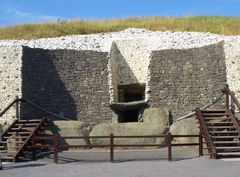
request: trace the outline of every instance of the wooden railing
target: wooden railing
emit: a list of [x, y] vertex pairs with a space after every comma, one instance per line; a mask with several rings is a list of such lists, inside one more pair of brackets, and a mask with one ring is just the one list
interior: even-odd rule
[[196, 116], [200, 125], [200, 130], [204, 136], [208, 145], [209, 149], [210, 147], [211, 157], [212, 159], [216, 159], [216, 149], [214, 144], [211, 138], [211, 136], [209, 132], [205, 121], [202, 114], [200, 109], [198, 108], [195, 109], [196, 115]]
[[233, 122], [239, 135], [240, 135], [240, 127], [239, 122], [233, 114], [233, 110], [231, 110], [231, 106], [230, 103], [233, 104], [235, 104], [237, 106], [239, 113], [240, 111], [240, 104], [235, 95], [234, 92], [233, 92], [230, 90], [228, 85], [227, 84], [223, 90], [222, 88], [222, 92], [225, 94], [226, 98], [225, 96], [225, 102], [226, 110], [229, 114], [230, 115], [229, 117]]
[[[117, 136], [113, 134], [111, 134], [108, 136], [75, 136], [61, 137], [56, 135], [48, 136], [37, 136], [33, 137], [32, 142], [32, 146], [34, 149], [38, 149], [47, 148], [53, 149], [54, 153], [54, 162], [58, 164], [58, 155], [59, 149], [78, 148], [95, 148], [93, 147], [102, 148], [109, 148], [110, 150], [110, 162], [114, 162], [114, 149], [118, 147], [154, 147], [163, 148], [167, 147], [168, 149], [168, 160], [171, 161], [172, 159], [172, 147], [175, 146], [199, 146], [199, 156], [203, 156], [202, 138], [201, 134], [197, 135], [171, 135], [171, 133], [167, 133], [169, 134], [153, 135], [144, 135], [138, 136], [140, 135], [134, 136]], [[166, 138], [166, 143], [164, 144], [116, 144], [115, 145], [114, 140], [119, 138], [123, 139], [136, 138]], [[69, 144], [63, 145], [59, 144], [59, 141], [65, 139], [63, 140], [70, 139], [109, 139], [109, 144], [105, 144], [99, 145], [95, 144], [83, 145], [67, 145]], [[172, 141], [175, 138], [181, 138], [183, 137], [188, 138], [193, 137], [198, 138], [200, 142], [196, 143], [189, 143], [173, 144]], [[51, 140], [53, 144], [41, 145], [36, 143], [40, 140]]]

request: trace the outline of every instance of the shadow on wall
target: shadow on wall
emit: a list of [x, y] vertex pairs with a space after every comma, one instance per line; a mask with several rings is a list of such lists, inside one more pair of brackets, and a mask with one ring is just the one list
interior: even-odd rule
[[139, 83], [139, 82], [136, 77], [132, 69], [129, 65], [127, 61], [128, 59], [123, 56], [121, 52], [118, 48], [116, 44], [112, 44], [115, 45], [116, 54], [116, 58], [118, 66], [118, 75], [120, 79], [118, 84], [121, 85], [134, 84]]
[[[114, 41], [112, 44], [110, 56], [111, 67], [112, 77], [112, 82], [111, 82], [113, 90], [113, 102], [117, 103], [122, 102], [128, 102], [137, 101], [141, 100], [145, 98], [145, 96], [141, 95], [142, 99], [136, 99], [136, 90], [144, 90], [143, 93], [145, 90], [145, 83], [139, 83], [139, 82], [133, 70], [130, 66], [128, 62], [138, 63], [135, 61], [138, 60], [137, 55], [135, 59], [134, 57], [125, 58], [129, 55], [125, 56]], [[133, 109], [127, 108], [124, 111], [119, 109], [115, 107], [111, 107], [111, 108], [117, 116], [116, 122], [137, 122], [138, 120], [138, 113], [140, 108]], [[132, 52], [131, 55], [135, 55], [134, 51], [129, 50], [131, 51], [128, 52]], [[144, 88], [141, 88], [142, 85], [144, 85]], [[136, 88], [134, 87], [139, 86]]]
[[[22, 75], [22, 97], [29, 100], [42, 107], [54, 113], [65, 117], [71, 119], [77, 119], [77, 114], [75, 101], [66, 87], [64, 82], [68, 79], [68, 71], [72, 64], [71, 62], [63, 62], [65, 59], [61, 57], [63, 50], [51, 51], [52, 50], [34, 49], [26, 47], [23, 48]], [[49, 117], [49, 114], [40, 111], [25, 103], [21, 103], [21, 118], [39, 118], [44, 116]], [[71, 83], [67, 87], [71, 89]]]
[[111, 77], [111, 84], [113, 88], [113, 102], [119, 102], [119, 94], [118, 85], [136, 84], [138, 81], [132, 70], [124, 57], [121, 53], [121, 52], [118, 48], [115, 42], [113, 42], [111, 48], [110, 54], [111, 72], [112, 73]]

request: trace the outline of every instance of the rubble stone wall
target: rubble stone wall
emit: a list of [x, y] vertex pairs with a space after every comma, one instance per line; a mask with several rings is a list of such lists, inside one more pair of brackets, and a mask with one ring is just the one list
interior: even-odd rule
[[[109, 107], [109, 102], [110, 98], [108, 82], [108, 57], [106, 52], [67, 50], [53, 50], [35, 49], [24, 47], [22, 78], [22, 93], [23, 97], [31, 100], [35, 103], [52, 112], [70, 119], [76, 119], [93, 124], [101, 122], [109, 122], [112, 118], [112, 112]], [[36, 109], [31, 109], [22, 103], [22, 117], [37, 117], [47, 115], [42, 112], [36, 111]]]
[[149, 66], [150, 70], [149, 83], [148, 82], [150, 92], [149, 99], [151, 107], [162, 107], [167, 106], [171, 111], [173, 118], [184, 115], [192, 111], [193, 107], [201, 107], [213, 101], [219, 94], [219, 90], [223, 84], [226, 84], [226, 70], [225, 57], [223, 45], [223, 41], [219, 43], [198, 48], [184, 49], [173, 49], [157, 51], [152, 52]]

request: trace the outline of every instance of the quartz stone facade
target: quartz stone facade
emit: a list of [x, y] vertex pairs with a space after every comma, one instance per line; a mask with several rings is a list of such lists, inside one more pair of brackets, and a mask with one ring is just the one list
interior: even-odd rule
[[[26, 46], [0, 46], [0, 75], [2, 79], [0, 86], [0, 108], [2, 109], [17, 96], [25, 98], [30, 100], [36, 104], [54, 113], [72, 120], [79, 120], [93, 125], [104, 122], [118, 122], [115, 112], [110, 107], [110, 105], [121, 101], [120, 96], [119, 87], [139, 84], [145, 87], [144, 99], [149, 107], [168, 107], [174, 119], [187, 113], [191, 112], [194, 107], [203, 106], [213, 101], [219, 94], [219, 88], [224, 84], [228, 83], [227, 80], [228, 75], [226, 70], [226, 56], [228, 60], [227, 67], [231, 67], [233, 63], [229, 63], [230, 54], [225, 55], [226, 49], [224, 41], [197, 47], [158, 49], [153, 49], [151, 40], [137, 39], [113, 40], [109, 52], [92, 50], [52, 49], [31, 48]], [[20, 107], [20, 116], [26, 118], [38, 118], [49, 115], [30, 106], [22, 103]], [[13, 107], [4, 117], [0, 118], [1, 122], [15, 118], [15, 110]], [[231, 83], [236, 83], [236, 79], [230, 78]], [[233, 55], [236, 58], [240, 55]]]

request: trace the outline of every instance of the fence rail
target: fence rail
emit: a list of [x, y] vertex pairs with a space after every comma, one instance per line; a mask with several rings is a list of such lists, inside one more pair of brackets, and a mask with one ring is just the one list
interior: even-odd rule
[[[140, 135], [132, 136], [116, 136], [113, 134], [108, 135], [110, 136], [66, 136], [62, 137], [55, 135], [49, 136], [37, 136], [33, 137], [32, 142], [32, 147], [36, 149], [49, 148], [53, 149], [54, 153], [54, 162], [58, 164], [58, 155], [59, 149], [64, 148], [95, 148], [93, 147], [100, 148], [109, 148], [110, 150], [110, 162], [114, 162], [114, 148], [119, 147], [156, 147], [163, 148], [167, 147], [168, 149], [168, 160], [171, 161], [172, 159], [172, 147], [175, 146], [199, 146], [199, 156], [203, 156], [203, 149], [202, 136], [201, 134], [197, 135], [173, 135], [170, 133], [166, 134], [156, 135], [144, 135], [138, 136]], [[133, 138], [166, 138], [166, 143], [164, 144], [116, 144], [115, 145], [114, 140], [120, 138], [124, 138], [122, 139]], [[83, 145], [61, 145], [59, 144], [59, 140], [65, 139], [86, 139], [84, 138], [95, 139], [104, 138], [109, 139], [109, 144], [105, 144], [99, 145], [95, 144]], [[175, 138], [191, 138], [193, 137], [198, 138], [198, 143], [187, 143], [173, 144], [172, 141]], [[40, 145], [36, 143], [40, 140], [51, 140], [53, 144], [44, 145]]]

